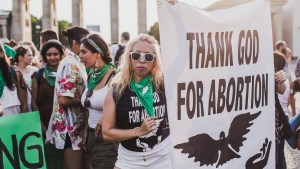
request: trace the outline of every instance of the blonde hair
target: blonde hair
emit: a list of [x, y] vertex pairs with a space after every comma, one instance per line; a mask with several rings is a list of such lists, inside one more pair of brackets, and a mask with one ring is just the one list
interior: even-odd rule
[[154, 60], [154, 65], [151, 71], [150, 70], [150, 74], [152, 74], [152, 78], [154, 86], [154, 87], [157, 91], [159, 88], [163, 83], [163, 76], [161, 62], [160, 48], [158, 43], [152, 36], [145, 34], [139, 34], [138, 37], [130, 41], [126, 46], [125, 52], [124, 53], [121, 57], [120, 59], [120, 63], [119, 67], [121, 71], [114, 77], [113, 82], [116, 86], [117, 91], [119, 95], [121, 95], [126, 87], [129, 86], [130, 82], [133, 77], [132, 65], [131, 63], [130, 52], [132, 52], [133, 46], [139, 42], [146, 42], [152, 45], [154, 49], [154, 53], [156, 56]]

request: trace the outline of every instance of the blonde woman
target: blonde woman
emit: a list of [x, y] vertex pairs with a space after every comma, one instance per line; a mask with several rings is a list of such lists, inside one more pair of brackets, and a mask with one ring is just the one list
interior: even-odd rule
[[171, 154], [171, 143], [169, 137], [169, 130], [167, 120], [166, 97], [165, 98], [163, 79], [161, 64], [161, 60], [158, 42], [152, 37], [145, 34], [141, 34], [136, 38], [129, 42], [124, 53], [121, 58], [120, 69], [122, 70], [115, 76], [113, 87], [107, 93], [104, 103], [104, 113], [102, 123], [102, 128], [104, 140], [111, 141], [120, 141], [118, 152], [118, 157], [115, 168], [127, 169], [144, 168], [142, 169], [155, 168], [160, 168], [169, 169], [173, 168]]

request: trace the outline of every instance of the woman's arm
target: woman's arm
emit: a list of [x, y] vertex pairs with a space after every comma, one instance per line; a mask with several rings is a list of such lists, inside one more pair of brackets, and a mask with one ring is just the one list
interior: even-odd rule
[[31, 86], [32, 90], [32, 94], [31, 101], [32, 110], [34, 111], [38, 111], [37, 101], [38, 93], [38, 86], [36, 78], [32, 78], [32, 88]]
[[[38, 91], [38, 86], [37, 81], [35, 77], [32, 77], [32, 94], [31, 101], [32, 111], [39, 111], [39, 109], [37, 105]], [[47, 128], [43, 123], [41, 119], [41, 125], [42, 133], [46, 133], [47, 129]], [[37, 73], [36, 76], [38, 76]]]
[[25, 82], [23, 78], [23, 76], [21, 72], [20, 71], [16, 71], [16, 75], [17, 79], [16, 85], [19, 101], [20, 99], [21, 107], [20, 105], [21, 112], [27, 112], [29, 111], [28, 107], [27, 94], [27, 90]]
[[104, 140], [109, 141], [121, 141], [142, 136], [147, 134], [154, 130], [155, 124], [156, 126], [155, 118], [149, 118], [145, 119], [140, 127], [132, 129], [117, 129], [116, 126], [116, 105], [113, 99], [112, 94], [112, 87], [107, 94], [105, 98], [103, 110], [102, 128], [103, 136]]
[[76, 99], [66, 96], [59, 96], [58, 99], [58, 103], [60, 106], [67, 107], [81, 106], [81, 104], [80, 99]]

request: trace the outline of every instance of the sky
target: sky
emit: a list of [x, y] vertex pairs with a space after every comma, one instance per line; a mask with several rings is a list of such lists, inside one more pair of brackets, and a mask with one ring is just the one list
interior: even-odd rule
[[[100, 25], [100, 32], [109, 43], [110, 41], [110, 0], [83, 0], [83, 10], [84, 26], [96, 25]], [[127, 30], [133, 38], [137, 33], [137, 0], [119, 0], [119, 34]], [[71, 22], [72, 20], [72, 8], [71, 6], [72, 0], [56, 0], [57, 6], [57, 16], [58, 20], [65, 20]], [[156, 0], [147, 0], [147, 29], [149, 30], [152, 25], [156, 22], [158, 22], [157, 9], [156, 4]], [[29, 0], [30, 12], [31, 14], [38, 18], [42, 17], [42, 0]], [[219, 0], [179, 0], [180, 2], [184, 2], [198, 7], [203, 8], [214, 2]], [[12, 0], [0, 0], [0, 10], [12, 10]]]

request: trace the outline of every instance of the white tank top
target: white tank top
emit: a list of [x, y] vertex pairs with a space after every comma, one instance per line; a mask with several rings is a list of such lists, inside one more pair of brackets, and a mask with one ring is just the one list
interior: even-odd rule
[[1, 105], [4, 109], [10, 107], [14, 106], [18, 106], [21, 105], [19, 100], [17, 92], [17, 90], [16, 86], [14, 91], [11, 91], [5, 84], [4, 88], [3, 93], [0, 99], [0, 103]]
[[[107, 84], [106, 86], [100, 89], [96, 90], [93, 91], [93, 95], [87, 99], [91, 102], [90, 107], [87, 108], [89, 112], [88, 123], [90, 128], [95, 128], [98, 121], [103, 115], [103, 111], [104, 99], [109, 89]], [[84, 102], [86, 98], [86, 94], [88, 90], [87, 87], [86, 87], [82, 95], [81, 100], [81, 104], [84, 105]]]

